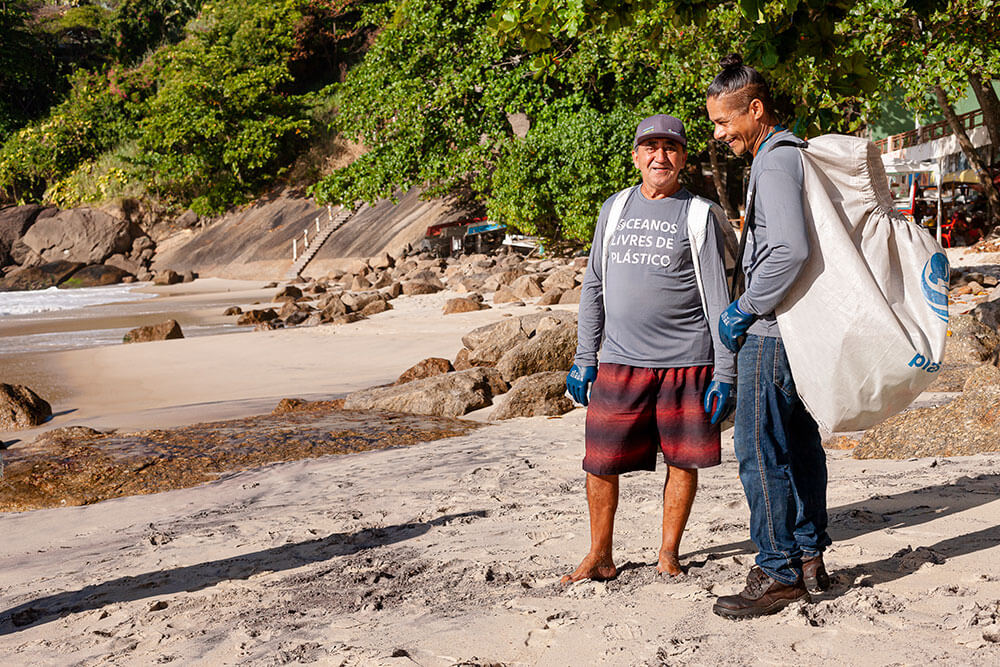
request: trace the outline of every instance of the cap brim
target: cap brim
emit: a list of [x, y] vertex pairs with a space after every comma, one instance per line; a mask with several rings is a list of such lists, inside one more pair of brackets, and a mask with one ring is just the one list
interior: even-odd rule
[[686, 139], [682, 138], [675, 134], [665, 133], [651, 133], [647, 135], [643, 135], [640, 139], [634, 140], [633, 149], [637, 148], [641, 143], [651, 139], [660, 138], [666, 138], [675, 141], [686, 148]]

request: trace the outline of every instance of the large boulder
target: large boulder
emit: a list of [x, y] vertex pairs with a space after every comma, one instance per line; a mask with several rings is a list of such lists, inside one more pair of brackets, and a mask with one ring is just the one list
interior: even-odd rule
[[425, 378], [443, 374], [453, 371], [454, 369], [450, 361], [447, 359], [435, 357], [431, 357], [423, 360], [405, 371], [400, 375], [395, 384], [399, 385]]
[[491, 307], [481, 302], [481, 297], [478, 299], [471, 297], [460, 297], [447, 300], [443, 309], [443, 315], [477, 311]]
[[277, 312], [272, 308], [247, 311], [241, 314], [237, 321], [237, 325], [242, 326], [256, 325], [274, 320], [279, 317]]
[[137, 275], [143, 267], [139, 262], [131, 259], [120, 253], [111, 256], [106, 260], [103, 265], [115, 267], [131, 275]]
[[367, 304], [361, 309], [360, 314], [365, 317], [367, 317], [393, 309], [393, 306], [388, 301], [381, 299], [375, 299]]
[[559, 302], [561, 304], [579, 304], [580, 302], [582, 289], [581, 285], [564, 291], [560, 297]]
[[179, 325], [176, 321], [171, 319], [159, 324], [143, 326], [135, 328], [127, 332], [123, 338], [123, 343], [134, 343], [158, 341], [184, 338], [182, 331]]
[[996, 330], [979, 321], [970, 314], [952, 315], [949, 321], [950, 334], [947, 338], [942, 366], [938, 376], [928, 390], [933, 391], [961, 391], [966, 380], [977, 367], [991, 358], [1000, 348], [1000, 337]]
[[536, 276], [532, 275], [527, 275], [517, 278], [510, 286], [510, 290], [521, 299], [529, 299], [541, 296], [543, 292], [540, 279]]
[[63, 260], [81, 262], [87, 264], [99, 264], [112, 255], [119, 253], [126, 254], [131, 252], [134, 240], [143, 234], [133, 223], [113, 217], [102, 211], [88, 208], [79, 208], [61, 211], [53, 216], [36, 221], [24, 235], [22, 241], [45, 261]]
[[986, 301], [976, 306], [970, 313], [974, 317], [983, 324], [995, 330], [1000, 329], [1000, 288], [996, 288], [990, 298]]
[[69, 288], [92, 287], [111, 285], [121, 283], [123, 279], [132, 274], [114, 266], [99, 264], [84, 267], [74, 273], [68, 278], [59, 284], [59, 288]]
[[26, 386], [0, 383], [0, 430], [15, 430], [29, 428], [40, 425], [52, 416], [51, 405]]
[[14, 263], [10, 253], [14, 244], [22, 238], [25, 233], [36, 220], [43, 207], [35, 204], [19, 206], [7, 206], [0, 208], [0, 267]]
[[184, 278], [174, 270], [168, 269], [166, 270], [161, 270], [154, 275], [153, 281], [154, 285], [164, 286], [182, 283]]
[[506, 351], [528, 340], [529, 335], [522, 327], [520, 318], [508, 318], [498, 322], [475, 329], [462, 337], [463, 344], [470, 350], [468, 361], [474, 366], [492, 366], [496, 364]]
[[506, 386], [496, 370], [488, 368], [474, 368], [467, 370], [444, 374], [417, 380], [400, 385], [364, 389], [348, 395], [345, 400], [345, 409], [364, 410], [378, 409], [429, 415], [456, 417], [491, 404], [493, 396], [505, 390]]
[[287, 285], [276, 292], [272, 300], [277, 301], [283, 297], [291, 297], [294, 299], [304, 296], [301, 289], [293, 285]]
[[36, 266], [19, 268], [0, 281], [0, 290], [35, 290], [46, 289], [59, 284], [83, 267], [83, 263], [60, 260]]
[[562, 371], [548, 371], [521, 377], [514, 382], [510, 390], [498, 402], [497, 406], [490, 415], [490, 419], [496, 420], [543, 415], [561, 415], [573, 409], [574, 403], [565, 396], [566, 388], [566, 373]]
[[520, 377], [548, 371], [560, 371], [565, 373], [572, 365], [577, 343], [577, 330], [575, 325], [570, 322], [566, 322], [541, 332], [505, 352], [495, 366], [505, 381], [510, 383]]
[[373, 302], [382, 298], [379, 292], [375, 291], [364, 291], [360, 292], [344, 292], [340, 297], [341, 301], [349, 312], [361, 311], [367, 306]]
[[962, 394], [946, 405], [911, 410], [890, 418], [866, 432], [854, 452], [854, 458], [865, 459], [877, 458], [904, 459], [915, 457], [968, 455], [986, 452], [1000, 451], [1000, 369], [987, 363], [976, 368], [967, 379]]
[[407, 295], [419, 295], [436, 293], [443, 290], [444, 288], [440, 281], [436, 280], [409, 280], [402, 283], [402, 294]]
[[564, 268], [553, 272], [541, 283], [545, 291], [558, 289], [563, 291], [573, 289], [576, 285], [576, 270], [571, 268]]

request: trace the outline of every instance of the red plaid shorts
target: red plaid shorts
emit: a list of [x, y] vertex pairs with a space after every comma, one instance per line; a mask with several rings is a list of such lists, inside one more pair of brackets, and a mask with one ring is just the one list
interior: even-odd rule
[[582, 468], [591, 474], [608, 475], [640, 470], [655, 470], [657, 449], [661, 451], [665, 463], [680, 468], [701, 468], [719, 465], [721, 458], [720, 427], [710, 423], [710, 417], [703, 409], [703, 397], [713, 375], [712, 366], [659, 369], [642, 368], [602, 362], [592, 388], [586, 421], [586, 453]]

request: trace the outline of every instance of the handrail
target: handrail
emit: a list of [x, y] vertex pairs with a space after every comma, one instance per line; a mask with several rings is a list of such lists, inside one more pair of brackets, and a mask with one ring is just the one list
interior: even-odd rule
[[[880, 149], [882, 154], [928, 142], [952, 134], [951, 127], [947, 121], [941, 121], [932, 124], [920, 127], [910, 131], [894, 135], [874, 142]], [[970, 130], [976, 127], [984, 125], [984, 116], [982, 110], [978, 109], [958, 116], [959, 121], [965, 130]]]
[[[297, 238], [293, 238], [292, 241], [293, 249], [292, 247], [293, 262], [298, 259], [298, 255]], [[303, 239], [304, 249], [308, 249], [309, 245], [309, 239], [308, 237], [309, 229], [308, 225], [303, 232]], [[320, 220], [320, 216], [316, 216], [315, 221], [316, 233], [319, 234], [321, 230]], [[327, 205], [328, 215], [328, 222], [333, 220], [332, 205]]]

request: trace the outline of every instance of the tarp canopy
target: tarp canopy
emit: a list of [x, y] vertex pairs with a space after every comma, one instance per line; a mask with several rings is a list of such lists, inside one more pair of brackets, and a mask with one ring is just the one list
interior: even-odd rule
[[933, 160], [911, 161], [890, 158], [887, 156], [883, 155], [883, 163], [887, 174], [907, 174], [925, 172], [933, 173], [937, 177], [940, 173], [940, 167], [938, 162]]
[[961, 171], [945, 174], [942, 180], [943, 183], [964, 183], [977, 184], [981, 182], [976, 171], [971, 169], [966, 169]]

